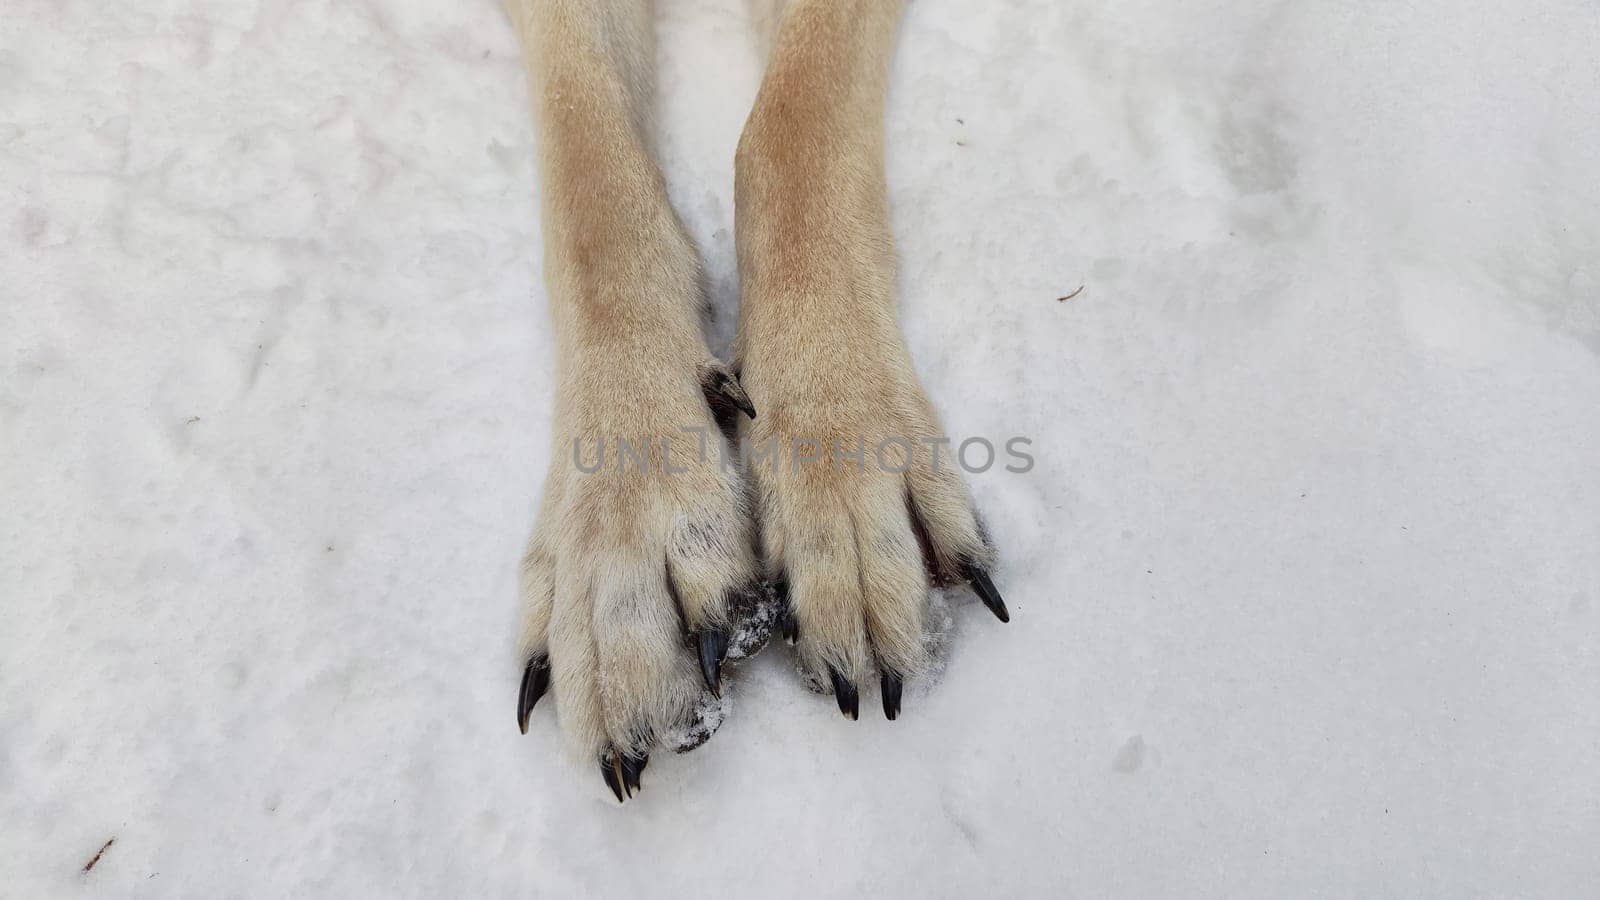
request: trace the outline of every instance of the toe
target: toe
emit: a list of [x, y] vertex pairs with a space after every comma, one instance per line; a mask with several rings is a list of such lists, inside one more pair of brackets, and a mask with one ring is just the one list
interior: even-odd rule
[[592, 627], [599, 664], [598, 681], [607, 732], [618, 746], [632, 747], [688, 718], [702, 690], [700, 668], [683, 642], [678, 614], [662, 573], [642, 560], [598, 561]]
[[723, 661], [751, 656], [764, 646], [777, 617], [773, 599], [761, 580], [752, 530], [746, 523], [748, 517], [730, 507], [692, 520], [684, 519], [673, 525], [667, 538], [665, 582], [700, 664], [704, 683], [713, 693], [720, 694]]
[[939, 584], [949, 584], [961, 579], [960, 568], [968, 562], [990, 563], [991, 554], [973, 503], [965, 484], [947, 460], [941, 467], [934, 467], [930, 459], [925, 466], [920, 458], [905, 474], [905, 505], [913, 526], [923, 545], [928, 570]]
[[872, 522], [873, 526], [858, 528], [860, 579], [864, 596], [864, 620], [874, 656], [880, 669], [890, 669], [904, 676], [914, 676], [926, 668], [927, 654], [924, 645], [925, 616], [929, 585], [921, 550], [911, 525], [897, 497], [885, 497], [870, 517], [858, 515], [858, 520]]
[[597, 758], [612, 742], [607, 727], [600, 687], [601, 663], [594, 623], [596, 585], [591, 567], [570, 553], [557, 562], [556, 581], [560, 587], [550, 620], [548, 639], [548, 654], [551, 670], [550, 689], [553, 693], [558, 721], [570, 747], [582, 757]]

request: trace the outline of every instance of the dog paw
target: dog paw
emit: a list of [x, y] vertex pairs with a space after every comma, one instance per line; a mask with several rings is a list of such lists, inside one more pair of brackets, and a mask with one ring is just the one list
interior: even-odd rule
[[745, 359], [743, 382], [763, 413], [746, 427], [745, 442], [760, 515], [763, 559], [783, 611], [779, 632], [796, 646], [802, 671], [810, 683], [831, 690], [843, 715], [857, 719], [862, 688], [876, 676], [884, 715], [892, 720], [900, 714], [904, 684], [929, 668], [929, 587], [966, 583], [1002, 623], [1011, 616], [990, 575], [994, 557], [948, 444], [903, 351], [895, 340], [842, 366], [833, 361], [842, 341], [824, 354], [751, 352]]
[[525, 667], [517, 704], [518, 726], [526, 734], [536, 703], [551, 691], [561, 728], [579, 753], [599, 767], [604, 782], [620, 802], [637, 791], [652, 750], [690, 750], [710, 738], [724, 717], [724, 663], [759, 651], [778, 616], [775, 603], [761, 577], [747, 496], [738, 470], [725, 464], [718, 418], [755, 412], [737, 382], [721, 366], [706, 360], [696, 365], [661, 367], [631, 387], [616, 380], [568, 383], [557, 410], [557, 439], [537, 525], [520, 568], [524, 623], [520, 644]]

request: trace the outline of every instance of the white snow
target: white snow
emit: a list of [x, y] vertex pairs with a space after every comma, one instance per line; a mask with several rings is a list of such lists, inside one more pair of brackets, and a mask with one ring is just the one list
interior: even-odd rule
[[[592, 769], [564, 759], [548, 709], [525, 738], [514, 727], [515, 566], [547, 458], [551, 366], [541, 287], [532, 132], [516, 45], [496, 1], [7, 0], [0, 22], [0, 894], [6, 897], [469, 896], [1595, 897], [1600, 888], [1600, 394], [1600, 8], [1588, 0], [1291, 3], [1280, 0], [915, 0], [903, 30], [891, 101], [889, 147], [905, 333], [929, 391], [957, 436], [1033, 437], [1036, 470], [971, 479], [1008, 566], [999, 579], [1015, 617], [1003, 627], [967, 596], [952, 597], [956, 634], [940, 684], [909, 687], [902, 720], [849, 722], [797, 681], [781, 647], [740, 670], [732, 717], [704, 750], [652, 762], [641, 798], [618, 808]], [[662, 0], [661, 154], [678, 207], [703, 247], [724, 343], [734, 322], [731, 155], [760, 71], [759, 11], [742, 0]]]

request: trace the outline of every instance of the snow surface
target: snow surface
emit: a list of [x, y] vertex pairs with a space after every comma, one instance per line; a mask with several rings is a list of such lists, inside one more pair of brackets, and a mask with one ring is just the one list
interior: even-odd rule
[[[6, 0], [0, 34], [0, 889], [5, 897], [481, 896], [1592, 897], [1600, 895], [1600, 341], [1600, 7], [1589, 0], [1288, 2], [1284, 0], [915, 0], [903, 31], [891, 99], [889, 150], [906, 334], [929, 391], [954, 434], [1034, 437], [1037, 469], [971, 480], [1003, 554], [1012, 625], [955, 596], [956, 640], [940, 683], [909, 688], [902, 720], [848, 722], [796, 680], [783, 648], [742, 667], [729, 723], [704, 750], [651, 764], [642, 798], [617, 808], [593, 771], [562, 758], [548, 709], [517, 734], [514, 569], [546, 463], [551, 368], [540, 282], [532, 135], [517, 48], [495, 0]], [[724, 343], [734, 320], [731, 155], [760, 71], [759, 9], [743, 0], [662, 0], [662, 156], [677, 204], [704, 249]]]

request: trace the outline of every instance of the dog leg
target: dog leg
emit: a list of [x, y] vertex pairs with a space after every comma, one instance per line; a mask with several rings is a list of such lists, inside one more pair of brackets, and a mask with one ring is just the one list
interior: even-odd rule
[[788, 591], [787, 635], [797, 642], [802, 665], [817, 684], [831, 684], [842, 713], [857, 718], [860, 684], [876, 671], [887, 718], [898, 716], [903, 681], [925, 669], [924, 618], [929, 583], [969, 582], [1002, 622], [1010, 616], [987, 574], [994, 558], [948, 449], [939, 445], [943, 429], [919, 384], [901, 336], [895, 311], [893, 242], [889, 226], [883, 158], [884, 95], [901, 0], [789, 0], [782, 12], [768, 67], [736, 157], [736, 220], [741, 286], [741, 322], [735, 352], [743, 383], [762, 414], [748, 425], [766, 569]]
[[697, 255], [668, 202], [663, 178], [647, 147], [653, 26], [650, 0], [506, 0], [525, 47], [540, 145], [545, 273], [558, 357], [552, 458], [537, 524], [522, 566], [524, 678], [518, 704], [518, 725], [526, 732], [534, 704], [550, 688], [565, 735], [601, 773], [619, 802], [639, 787], [640, 772], [654, 747], [684, 749], [705, 739], [718, 721], [722, 661], [760, 646], [765, 632], [742, 627], [763, 602], [751, 520], [739, 475], [722, 464], [718, 414], [750, 406], [738, 383], [709, 352], [703, 337]]

